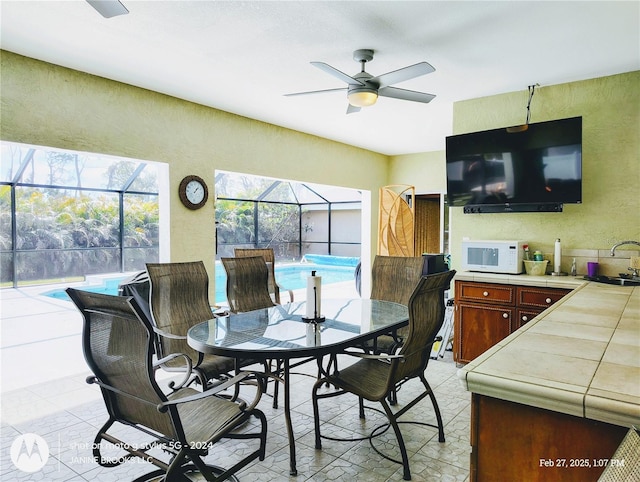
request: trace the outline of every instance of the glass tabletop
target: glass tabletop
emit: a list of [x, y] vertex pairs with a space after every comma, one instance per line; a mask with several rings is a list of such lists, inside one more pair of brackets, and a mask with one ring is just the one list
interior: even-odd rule
[[316, 323], [303, 321], [306, 308], [305, 302], [296, 302], [264, 309], [212, 319], [192, 327], [187, 336], [189, 345], [198, 351], [233, 357], [246, 357], [249, 352], [252, 357], [277, 358], [290, 358], [323, 354], [353, 346], [408, 324], [408, 311], [406, 306], [391, 302], [365, 299], [322, 299], [322, 315], [326, 320]]

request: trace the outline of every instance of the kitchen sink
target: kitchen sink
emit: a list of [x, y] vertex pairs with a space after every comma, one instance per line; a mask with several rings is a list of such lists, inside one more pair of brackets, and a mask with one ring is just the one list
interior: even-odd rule
[[585, 279], [596, 282], [615, 285], [624, 286], [640, 286], [640, 280], [627, 277], [612, 277], [601, 275], [602, 276], [592, 277], [585, 276]]

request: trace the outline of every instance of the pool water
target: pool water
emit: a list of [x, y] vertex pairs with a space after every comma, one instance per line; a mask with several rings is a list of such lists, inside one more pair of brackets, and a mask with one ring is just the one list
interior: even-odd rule
[[[308, 263], [300, 263], [302, 264], [280, 265], [276, 265], [275, 272], [276, 281], [282, 290], [297, 290], [306, 288], [307, 281], [307, 277], [311, 276], [312, 271], [316, 271], [316, 276], [322, 276], [322, 284], [328, 284], [354, 280], [354, 273], [355, 267], [351, 266], [325, 265], [319, 265]], [[216, 303], [226, 302], [226, 274], [223, 268], [216, 265], [216, 294], [215, 292]]]
[[[77, 288], [86, 291], [104, 294], [114, 295], [118, 295], [118, 285], [124, 280], [131, 276], [126, 276], [124, 277], [113, 278], [104, 280], [102, 284], [98, 285], [87, 285], [77, 286]], [[41, 293], [42, 295], [61, 300], [70, 301], [70, 300], [64, 288]]]
[[[316, 276], [322, 276], [322, 284], [328, 284], [354, 280], [354, 274], [355, 266], [317, 264], [306, 262], [308, 263], [275, 265], [276, 279], [281, 288], [287, 290], [297, 290], [306, 288], [307, 277], [311, 275], [311, 271], [316, 271]], [[94, 285], [78, 286], [78, 289], [100, 293], [114, 295], [118, 295], [118, 285], [130, 276], [108, 279], [101, 285]], [[226, 273], [220, 262], [216, 262], [215, 290], [215, 304], [226, 302]], [[41, 294], [57, 299], [70, 301], [64, 288], [49, 291]]]

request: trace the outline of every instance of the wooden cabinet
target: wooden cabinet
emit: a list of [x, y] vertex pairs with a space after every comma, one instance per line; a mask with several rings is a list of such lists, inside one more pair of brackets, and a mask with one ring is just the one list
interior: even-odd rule
[[466, 281], [456, 281], [455, 286], [454, 347], [454, 360], [459, 363], [468, 363], [529, 321], [572, 290], [538, 287]]
[[474, 393], [472, 397], [471, 420], [471, 449], [470, 482], [517, 481], [542, 482], [551, 481], [574, 482], [596, 481], [626, 434], [627, 427], [623, 427], [480, 395]]

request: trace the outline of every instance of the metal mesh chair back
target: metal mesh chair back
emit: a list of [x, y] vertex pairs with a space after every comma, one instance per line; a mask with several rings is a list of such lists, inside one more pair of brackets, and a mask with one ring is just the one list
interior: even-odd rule
[[374, 259], [372, 271], [372, 286], [371, 299], [390, 301], [402, 304], [406, 306], [422, 275], [424, 262], [423, 257], [407, 257], [387, 256], [377, 255]]
[[113, 296], [70, 289], [67, 292], [84, 317], [82, 344], [85, 358], [91, 370], [100, 381], [116, 390], [129, 394], [135, 394], [135, 397], [125, 396], [116, 391], [102, 388], [102, 392], [109, 415], [115, 419], [143, 425], [164, 434], [176, 437], [176, 430], [169, 414], [163, 414], [157, 411], [157, 405], [167, 400], [154, 380], [152, 356], [154, 352], [152, 327], [146, 319], [141, 309], [132, 297]]
[[268, 278], [268, 289], [274, 303], [279, 304], [281, 303], [280, 298], [280, 290], [275, 278], [275, 256], [273, 248], [235, 248], [234, 253], [235, 257], [249, 257], [262, 256], [267, 265], [269, 277]]
[[275, 306], [269, 294], [268, 285], [268, 269], [263, 256], [254, 256], [251, 257], [221, 258], [227, 277], [227, 287], [226, 285], [227, 299], [231, 311], [237, 313], [255, 310]]
[[151, 286], [150, 293], [150, 305], [153, 321], [161, 331], [184, 338], [171, 338], [166, 336], [158, 337], [161, 352], [160, 356], [164, 356], [174, 353], [184, 353], [188, 355], [195, 361], [200, 355], [187, 344], [185, 337], [189, 328], [199, 323], [214, 318], [208, 297], [209, 281], [206, 269], [202, 261], [195, 262], [146, 264]]
[[632, 482], [640, 480], [640, 430], [637, 426], [632, 426], [611, 458], [608, 465], [599, 478], [597, 482]]
[[455, 274], [455, 270], [452, 270], [422, 277], [415, 288], [408, 302], [409, 316], [408, 334], [399, 353], [403, 356], [403, 362], [398, 364], [394, 383], [405, 378], [411, 378], [423, 373], [427, 365], [434, 340], [444, 321], [445, 307], [444, 292], [449, 287], [451, 280]]

